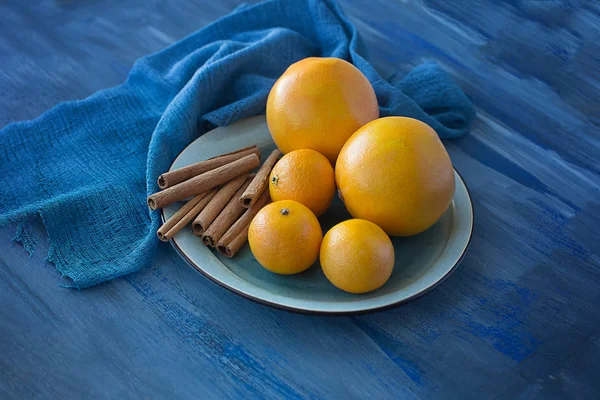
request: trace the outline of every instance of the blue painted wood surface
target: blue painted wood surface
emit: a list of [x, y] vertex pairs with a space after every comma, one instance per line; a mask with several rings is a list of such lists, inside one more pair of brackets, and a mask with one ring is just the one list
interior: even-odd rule
[[[0, 398], [175, 398], [429, 398], [597, 398], [600, 394], [600, 255], [598, 248], [600, 229], [600, 3], [591, 1], [430, 1], [341, 0], [344, 9], [362, 34], [373, 62], [386, 76], [404, 72], [425, 59], [435, 59], [452, 72], [477, 105], [478, 118], [471, 136], [446, 143], [454, 163], [470, 187], [476, 212], [475, 234], [469, 254], [457, 271], [440, 287], [417, 301], [385, 312], [354, 317], [320, 317], [292, 314], [252, 303], [213, 284], [185, 265], [168, 245], [162, 245], [154, 267], [82, 292], [60, 288], [57, 270], [43, 262], [48, 245], [42, 240], [32, 258], [11, 240], [16, 227], [0, 229]], [[9, 0], [0, 3], [0, 125], [32, 118], [61, 101], [83, 98], [97, 90], [123, 82], [134, 59], [159, 49], [232, 10], [239, 1], [139, 0], [53, 1], [25, 2]]]

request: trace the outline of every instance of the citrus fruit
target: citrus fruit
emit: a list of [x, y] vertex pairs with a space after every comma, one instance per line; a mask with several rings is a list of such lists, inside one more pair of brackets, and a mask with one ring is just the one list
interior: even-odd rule
[[323, 214], [329, 206], [335, 194], [335, 178], [333, 168], [328, 160], [322, 154], [310, 149], [303, 149], [293, 151], [283, 156], [274, 167], [271, 173], [269, 183], [269, 191], [272, 201], [287, 200], [294, 200], [308, 207], [317, 217]]
[[248, 237], [250, 248], [254, 256], [263, 267], [272, 272], [280, 274], [293, 274], [301, 272], [307, 269], [317, 260], [322, 239], [322, 231], [316, 216], [305, 206], [295, 201], [289, 200], [284, 200], [271, 203], [260, 210], [252, 221], [249, 228]]
[[324, 58], [310, 57], [292, 64], [275, 83], [268, 97], [266, 109], [266, 115], [268, 126], [274, 141], [283, 153], [305, 148], [313, 149], [326, 156], [333, 165], [340, 150], [348, 138], [361, 126], [379, 116], [379, 111], [375, 93], [368, 79], [355, 67], [346, 61], [336, 58]]
[[323, 272], [332, 284], [342, 290], [352, 293], [364, 293], [372, 291], [384, 285], [391, 275], [394, 264], [394, 250], [391, 240], [383, 230], [372, 222], [360, 219], [351, 219], [336, 225], [328, 231], [323, 239], [320, 251], [320, 260]]
[[434, 224], [448, 208], [453, 196], [455, 185], [453, 168], [449, 156], [435, 131], [425, 123], [411, 118], [401, 117], [388, 117], [375, 120], [358, 129], [347, 142], [341, 151], [335, 167], [336, 183], [346, 207], [352, 216], [374, 222], [392, 236], [408, 236], [422, 232]]

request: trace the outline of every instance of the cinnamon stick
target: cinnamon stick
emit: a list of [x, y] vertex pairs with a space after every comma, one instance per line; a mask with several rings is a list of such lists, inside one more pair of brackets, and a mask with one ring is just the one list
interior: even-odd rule
[[260, 197], [227, 231], [218, 242], [216, 246], [217, 251], [223, 255], [229, 258], [233, 257], [244, 244], [247, 240], [249, 227], [252, 220], [255, 216], [263, 207], [269, 203], [270, 199], [268, 191], [264, 191]]
[[202, 235], [202, 241], [205, 245], [213, 247], [215, 246], [217, 242], [223, 235], [246, 210], [239, 202], [239, 198], [251, 182], [252, 178], [249, 177], [244, 184], [243, 184], [229, 201], [225, 207], [219, 214]]
[[183, 200], [187, 198], [209, 190], [230, 180], [248, 172], [260, 165], [259, 157], [255, 154], [250, 154], [242, 158], [194, 177], [190, 179], [149, 196], [147, 200], [150, 208], [154, 210], [165, 206], [174, 202]]
[[278, 149], [275, 149], [265, 161], [257, 173], [255, 177], [240, 199], [242, 206], [248, 208], [253, 204], [254, 204], [268, 186], [268, 181], [271, 170], [277, 161], [281, 153]]
[[216, 194], [218, 189], [215, 188], [210, 191], [196, 196], [189, 201], [161, 226], [157, 232], [157, 235], [161, 241], [168, 242], [178, 232], [192, 220], [211, 200]]
[[176, 170], [167, 172], [159, 176], [158, 180], [158, 184], [161, 189], [165, 189], [187, 180], [193, 177], [222, 166], [251, 154], [256, 154], [260, 159], [260, 154], [258, 146], [254, 145], [225, 154], [210, 158], [206, 160], [193, 164], [184, 167]]
[[233, 237], [229, 243], [225, 244], [219, 242], [217, 245], [217, 251], [226, 257], [231, 258], [239, 251], [248, 240], [249, 224], [246, 224], [243, 228], [238, 234], [237, 236]]
[[[241, 186], [245, 183], [248, 178], [248, 175], [241, 175], [221, 187], [217, 193], [195, 219], [192, 225], [193, 231], [194, 234], [199, 236], [203, 234], [206, 230], [228, 203]], [[253, 178], [255, 174], [251, 174]]]

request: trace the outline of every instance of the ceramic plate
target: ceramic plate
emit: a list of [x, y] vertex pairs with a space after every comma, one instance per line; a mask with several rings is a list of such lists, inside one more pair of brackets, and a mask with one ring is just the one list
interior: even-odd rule
[[[422, 295], [438, 285], [457, 267], [467, 251], [473, 228], [473, 211], [468, 191], [461, 177], [456, 173], [456, 191], [451, 206], [438, 222], [431, 228], [423, 233], [409, 238], [392, 238], [395, 249], [395, 264], [392, 276], [383, 287], [371, 293], [356, 295], [343, 292], [328, 282], [318, 263], [303, 273], [290, 276], [282, 276], [273, 274], [262, 268], [254, 258], [247, 244], [231, 259], [226, 258], [201, 243], [200, 238], [192, 234], [189, 227], [179, 232], [172, 241], [173, 246], [189, 265], [218, 284], [238, 294], [261, 303], [293, 311], [326, 314], [349, 314], [376, 310], [403, 303]], [[259, 144], [263, 160], [275, 147], [268, 130], [264, 116], [257, 116], [239, 122], [230, 126], [218, 128], [202, 136], [189, 145], [174, 161], [171, 170], [240, 148], [254, 144]], [[337, 197], [329, 211], [320, 218], [324, 233], [336, 223], [351, 218]], [[163, 209], [163, 219], [171, 217], [183, 204], [172, 204]]]

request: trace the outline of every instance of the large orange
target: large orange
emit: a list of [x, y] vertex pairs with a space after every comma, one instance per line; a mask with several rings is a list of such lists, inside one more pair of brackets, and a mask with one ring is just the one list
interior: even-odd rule
[[320, 261], [324, 273], [330, 282], [340, 289], [352, 293], [364, 293], [375, 290], [385, 284], [391, 275], [394, 265], [395, 254], [391, 240], [381, 228], [369, 221], [358, 219], [353, 219], [342, 222], [330, 229], [323, 239], [320, 251]]
[[283, 156], [274, 167], [270, 175], [269, 188], [270, 196], [273, 201], [284, 200], [295, 200], [308, 207], [317, 217], [323, 214], [330, 205], [335, 194], [335, 180], [333, 168], [328, 160], [322, 154], [310, 149], [302, 149], [293, 151]]
[[392, 236], [408, 236], [422, 232], [434, 224], [448, 208], [453, 196], [455, 185], [453, 168], [449, 156], [435, 131], [425, 123], [411, 118], [401, 117], [387, 117], [373, 121], [359, 129], [347, 142], [341, 151], [335, 167], [336, 182], [346, 207], [352, 216], [374, 222]]
[[250, 224], [248, 235], [249, 245], [254, 256], [263, 267], [272, 272], [280, 274], [293, 274], [301, 272], [307, 269], [317, 260], [322, 239], [322, 231], [316, 216], [305, 206], [295, 201], [288, 200], [274, 202], [266, 206], [259, 211]]
[[326, 156], [333, 164], [346, 140], [361, 126], [379, 117], [379, 111], [375, 93], [368, 79], [353, 65], [341, 59], [335, 58], [322, 58], [310, 57], [292, 64], [275, 83], [267, 99], [266, 114], [268, 126], [272, 136], [279, 149], [284, 153], [303, 148], [313, 149]]

